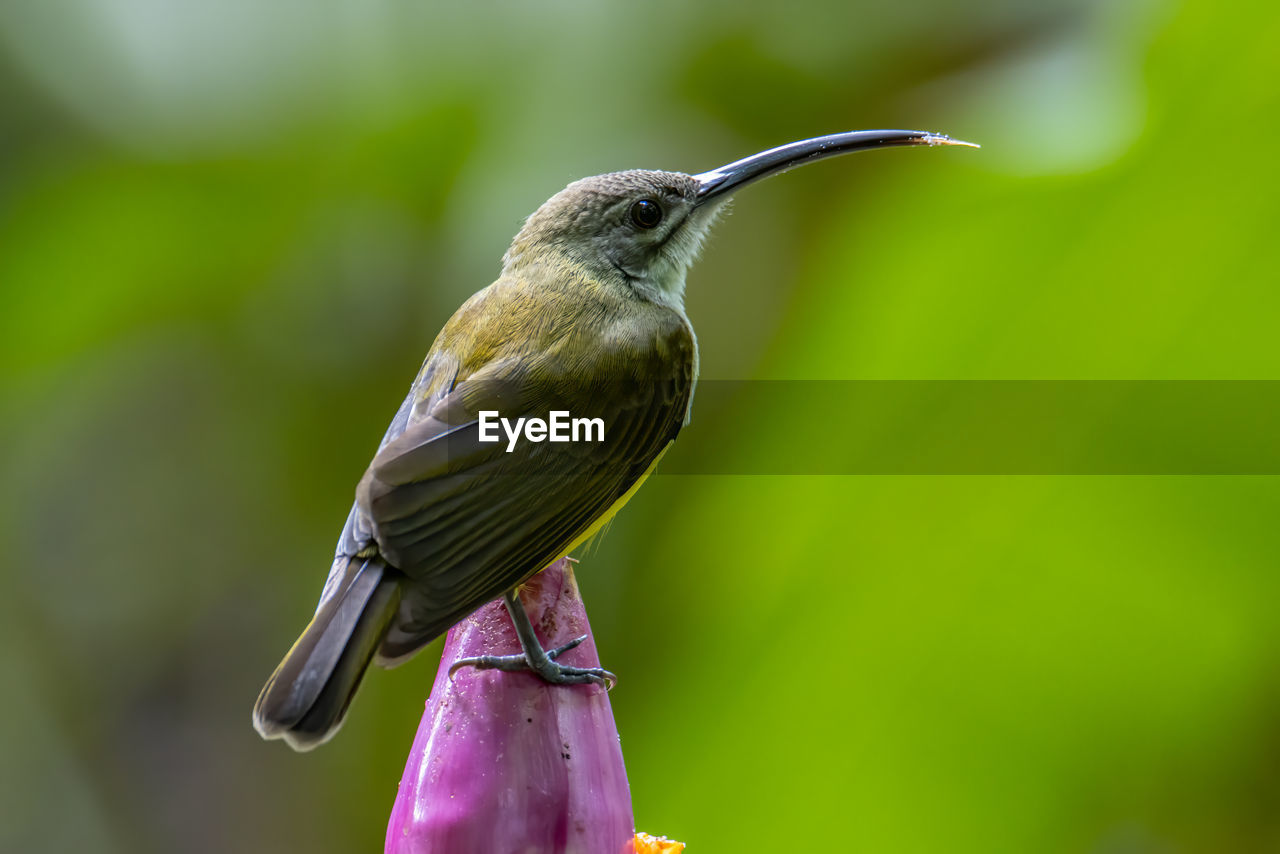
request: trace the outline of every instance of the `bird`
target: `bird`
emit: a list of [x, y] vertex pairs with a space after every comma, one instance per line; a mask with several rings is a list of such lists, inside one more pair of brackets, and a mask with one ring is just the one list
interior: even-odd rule
[[[789, 143], [700, 174], [635, 169], [584, 178], [568, 185], [530, 215], [505, 253], [497, 280], [468, 299], [441, 329], [356, 490], [317, 609], [304, 631], [267, 681], [254, 706], [253, 725], [265, 739], [282, 739], [296, 750], [309, 750], [330, 739], [341, 725], [369, 664], [388, 667], [402, 662], [484, 604], [503, 596], [523, 649], [517, 655], [487, 655], [452, 663], [451, 672], [461, 667], [532, 671], [552, 685], [612, 685], [617, 677], [602, 668], [571, 668], [554, 660], [584, 638], [543, 649], [515, 592], [521, 584], [590, 538], [635, 494], [689, 420], [698, 373], [698, 345], [684, 306], [686, 274], [728, 197], [750, 183], [807, 163], [860, 150], [899, 146], [972, 145], [943, 135], [916, 131], [850, 131]], [[546, 436], [558, 417], [598, 421], [602, 429], [565, 441]], [[506, 435], [495, 436], [495, 419], [504, 419]]]

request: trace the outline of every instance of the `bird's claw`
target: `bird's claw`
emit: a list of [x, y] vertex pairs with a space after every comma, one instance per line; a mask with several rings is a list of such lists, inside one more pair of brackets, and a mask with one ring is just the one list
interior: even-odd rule
[[531, 661], [525, 654], [476, 656], [456, 660], [449, 668], [448, 675], [452, 682], [457, 671], [464, 667], [473, 667], [479, 670], [493, 669], [506, 672], [531, 671], [550, 684], [597, 684], [610, 691], [617, 681], [616, 675], [602, 668], [582, 668], [556, 664], [554, 659], [584, 642], [588, 636], [582, 635], [558, 647], [546, 651], [544, 659]]

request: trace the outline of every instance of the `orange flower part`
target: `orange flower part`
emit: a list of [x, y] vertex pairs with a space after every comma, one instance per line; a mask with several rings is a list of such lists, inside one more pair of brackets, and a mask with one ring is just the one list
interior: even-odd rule
[[681, 854], [685, 847], [684, 843], [671, 840], [664, 837], [655, 837], [646, 833], [638, 832], [635, 837], [633, 845], [634, 854]]

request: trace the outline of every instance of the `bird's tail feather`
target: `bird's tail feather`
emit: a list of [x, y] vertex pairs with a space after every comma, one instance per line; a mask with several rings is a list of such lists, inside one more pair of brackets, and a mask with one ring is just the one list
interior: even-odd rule
[[309, 750], [328, 740], [338, 729], [364, 674], [399, 606], [399, 583], [389, 575], [386, 565], [376, 558], [352, 558], [345, 568], [337, 591], [320, 606], [313, 619], [266, 683], [255, 705], [253, 717], [255, 729], [266, 739], [282, 738], [296, 750]]

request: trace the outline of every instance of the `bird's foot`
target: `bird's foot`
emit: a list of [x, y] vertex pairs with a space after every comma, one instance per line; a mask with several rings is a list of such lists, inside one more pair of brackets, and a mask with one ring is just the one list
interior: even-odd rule
[[448, 668], [451, 681], [457, 670], [466, 667], [474, 667], [479, 670], [493, 669], [507, 672], [526, 671], [533, 672], [548, 683], [560, 685], [587, 684], [597, 684], [610, 690], [617, 681], [616, 675], [602, 668], [581, 668], [557, 664], [554, 659], [563, 653], [580, 645], [588, 636], [583, 635], [561, 646], [545, 651], [540, 648], [518, 654], [508, 655], [485, 655], [458, 659]]

